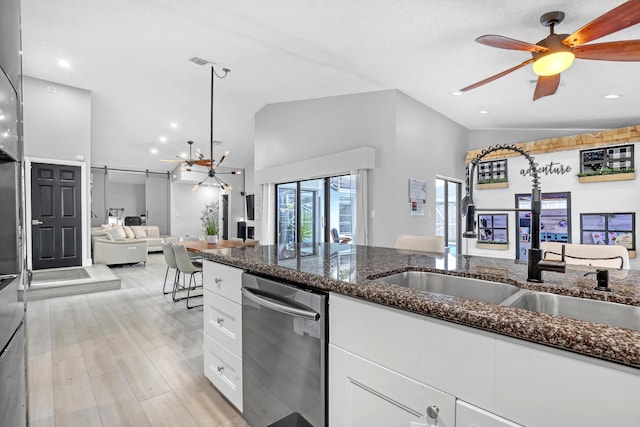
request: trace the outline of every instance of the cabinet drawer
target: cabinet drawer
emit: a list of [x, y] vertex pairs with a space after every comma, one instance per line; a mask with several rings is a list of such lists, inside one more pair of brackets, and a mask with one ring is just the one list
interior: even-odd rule
[[241, 303], [241, 294], [242, 276], [243, 270], [209, 261], [205, 261], [203, 269], [204, 279], [204, 288], [210, 291], [223, 296], [239, 304]]
[[337, 347], [330, 345], [329, 390], [329, 405], [330, 425], [349, 427], [376, 426], [455, 427], [455, 397], [411, 379]]
[[456, 400], [456, 427], [522, 427], [521, 425], [514, 423], [489, 412], [460, 400]]
[[205, 289], [204, 294], [204, 333], [210, 336], [223, 345], [238, 357], [241, 357], [242, 345], [241, 331], [242, 319], [242, 314], [241, 305]]
[[204, 359], [204, 367], [205, 375], [222, 394], [242, 413], [242, 364], [241, 359], [234, 355], [221, 344], [206, 334], [204, 334], [204, 343], [203, 347]]

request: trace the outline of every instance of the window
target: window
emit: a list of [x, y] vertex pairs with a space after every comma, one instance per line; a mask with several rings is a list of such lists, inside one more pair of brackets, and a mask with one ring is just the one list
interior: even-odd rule
[[478, 229], [479, 231], [478, 242], [508, 242], [508, 231], [507, 227], [508, 221], [506, 214], [485, 214], [481, 215], [478, 215]]
[[621, 245], [631, 250], [635, 249], [635, 244], [634, 240], [635, 232], [635, 213], [595, 213], [591, 214], [581, 214], [581, 243], [585, 244], [616, 245]]
[[[571, 243], [571, 194], [568, 192], [560, 192], [556, 193], [541, 193], [541, 200], [540, 227], [540, 241], [549, 241], [565, 243]], [[525, 212], [519, 211], [516, 217], [516, 229], [518, 236], [516, 243], [516, 259], [527, 259], [528, 255], [528, 251], [531, 246], [531, 211], [525, 211]], [[515, 204], [516, 208], [525, 209], [531, 209], [531, 194], [518, 194], [515, 198], [516, 202]]]
[[508, 182], [507, 169], [507, 160], [505, 159], [492, 161], [480, 162], [477, 167], [477, 184], [484, 184], [502, 182]]
[[448, 252], [452, 254], [456, 254], [460, 245], [460, 236], [459, 232], [460, 226], [460, 218], [458, 214], [459, 210], [461, 187], [461, 183], [444, 178], [436, 178], [436, 235], [443, 236]]
[[596, 173], [601, 173], [606, 170], [619, 171], [623, 172], [634, 168], [634, 160], [633, 145], [620, 146], [586, 150], [581, 150], [580, 154], [581, 166], [580, 172], [583, 174]]

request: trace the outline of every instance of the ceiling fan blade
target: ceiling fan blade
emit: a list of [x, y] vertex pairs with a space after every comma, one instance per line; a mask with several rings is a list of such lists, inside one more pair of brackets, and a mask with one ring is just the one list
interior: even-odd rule
[[556, 74], [549, 76], [539, 76], [535, 90], [533, 99], [534, 101], [542, 97], [553, 95], [557, 90], [559, 86], [560, 80], [560, 74]]
[[521, 41], [498, 35], [489, 34], [491, 35], [485, 35], [478, 37], [475, 41], [482, 44], [493, 47], [505, 49], [526, 51], [533, 52], [540, 52], [548, 50], [546, 47], [540, 46], [526, 42]]
[[205, 167], [210, 167], [212, 162], [211, 161], [210, 159], [204, 159], [202, 160], [196, 160], [195, 159], [194, 164]]
[[225, 172], [216, 172], [216, 175], [230, 174], [233, 175], [241, 175], [243, 174], [242, 170], [235, 170], [237, 171]]
[[464, 88], [460, 89], [460, 91], [465, 92], [476, 88], [483, 85], [491, 82], [508, 74], [533, 62], [534, 62], [533, 58], [526, 61], [516, 66], [483, 80], [471, 85]]
[[185, 161], [183, 159], [179, 160], [180, 159], [162, 159], [159, 161], [163, 162], [178, 163]]
[[602, 15], [588, 23], [575, 32], [564, 39], [562, 43], [572, 46], [577, 46], [613, 33], [636, 24], [640, 22], [640, 0], [630, 0]]
[[620, 61], [640, 61], [640, 40], [630, 40], [626, 41], [621, 41], [593, 44], [575, 47], [573, 51], [576, 58], [595, 60]]

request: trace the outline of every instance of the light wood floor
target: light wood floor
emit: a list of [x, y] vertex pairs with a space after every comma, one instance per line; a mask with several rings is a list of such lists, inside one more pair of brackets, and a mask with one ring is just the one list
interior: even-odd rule
[[122, 280], [122, 289], [110, 291], [29, 302], [27, 312], [29, 403], [30, 426], [214, 426], [225, 427], [246, 426], [240, 415], [216, 391], [203, 375], [203, 308], [187, 310], [183, 301], [175, 303], [161, 292], [166, 265], [161, 254], [153, 254], [145, 267], [141, 265], [112, 269]]

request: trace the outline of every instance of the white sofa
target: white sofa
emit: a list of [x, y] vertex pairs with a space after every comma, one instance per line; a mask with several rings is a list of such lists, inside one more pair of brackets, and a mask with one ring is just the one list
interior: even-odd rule
[[105, 264], [109, 265], [120, 264], [126, 264], [142, 262], [146, 263], [148, 253], [162, 251], [162, 244], [166, 242], [174, 241], [174, 237], [161, 235], [157, 226], [106, 226], [96, 227], [91, 229], [92, 239], [92, 256], [94, 264]]

